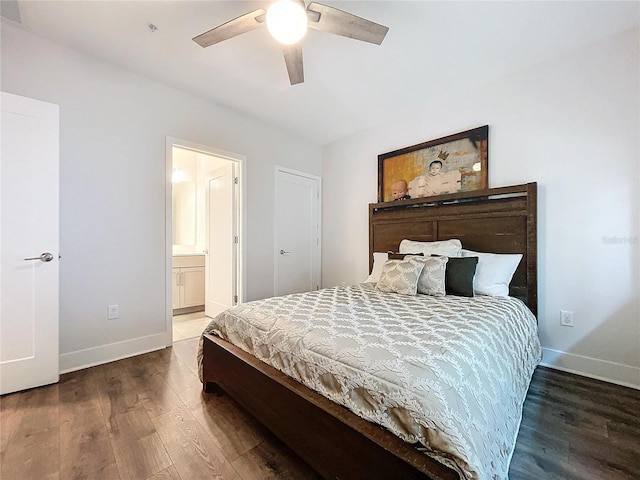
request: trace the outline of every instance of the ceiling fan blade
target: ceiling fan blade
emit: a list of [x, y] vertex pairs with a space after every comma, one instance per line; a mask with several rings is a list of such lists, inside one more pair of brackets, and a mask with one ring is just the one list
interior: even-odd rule
[[[375, 44], [380, 45], [384, 39], [389, 29], [388, 27], [376, 23], [346, 12], [324, 5], [318, 3], [312, 2], [307, 7], [309, 21], [307, 26], [314, 29], [347, 37]], [[319, 14], [319, 19], [315, 20], [317, 14]]]
[[193, 38], [194, 41], [203, 47], [207, 47], [239, 35], [250, 31], [260, 26], [265, 20], [265, 10], [259, 9], [229, 21], [212, 29]]
[[292, 45], [287, 45], [283, 46], [283, 51], [291, 86], [304, 82], [303, 58], [302, 51], [302, 47], [300, 43]]

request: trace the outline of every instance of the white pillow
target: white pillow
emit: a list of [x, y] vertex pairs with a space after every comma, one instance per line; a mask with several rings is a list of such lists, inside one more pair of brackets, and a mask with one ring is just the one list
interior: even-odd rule
[[514, 274], [523, 256], [522, 254], [499, 254], [478, 252], [462, 249], [462, 257], [478, 257], [478, 261], [474, 278], [473, 283], [474, 294], [478, 295], [499, 296], [509, 296], [509, 285]]
[[376, 283], [378, 282], [385, 263], [388, 259], [388, 253], [374, 252], [373, 256], [374, 262], [371, 274], [368, 277], [365, 281], [365, 283]]
[[427, 257], [433, 254], [451, 257], [457, 257], [461, 255], [462, 244], [460, 240], [454, 239], [443, 241], [425, 242], [413, 241], [405, 239], [401, 241], [399, 248], [399, 253], [421, 253], [426, 257]]

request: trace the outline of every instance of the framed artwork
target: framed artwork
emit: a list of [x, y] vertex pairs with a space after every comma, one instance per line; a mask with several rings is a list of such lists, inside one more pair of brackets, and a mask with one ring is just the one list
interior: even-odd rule
[[488, 125], [480, 127], [384, 154], [378, 155], [378, 202], [384, 202], [426, 197], [451, 193], [478, 190], [488, 188]]

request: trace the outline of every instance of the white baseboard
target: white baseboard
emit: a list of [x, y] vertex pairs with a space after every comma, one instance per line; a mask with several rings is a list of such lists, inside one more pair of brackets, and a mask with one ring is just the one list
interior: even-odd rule
[[59, 355], [59, 366], [61, 374], [70, 372], [102, 364], [161, 349], [172, 343], [166, 333], [157, 334], [128, 340], [63, 354]]
[[543, 358], [541, 365], [551, 368], [592, 378], [636, 389], [640, 389], [640, 367], [636, 367], [583, 356], [550, 349], [543, 348]]

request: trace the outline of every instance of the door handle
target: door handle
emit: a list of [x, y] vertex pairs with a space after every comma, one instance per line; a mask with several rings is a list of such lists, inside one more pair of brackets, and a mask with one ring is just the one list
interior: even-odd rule
[[51, 253], [47, 252], [46, 252], [39, 255], [41, 256], [35, 257], [26, 258], [23, 260], [27, 261], [34, 260], [40, 260], [43, 262], [50, 262], [54, 257]]
[[282, 248], [280, 251], [280, 255], [290, 254], [292, 252], [284, 251]]

